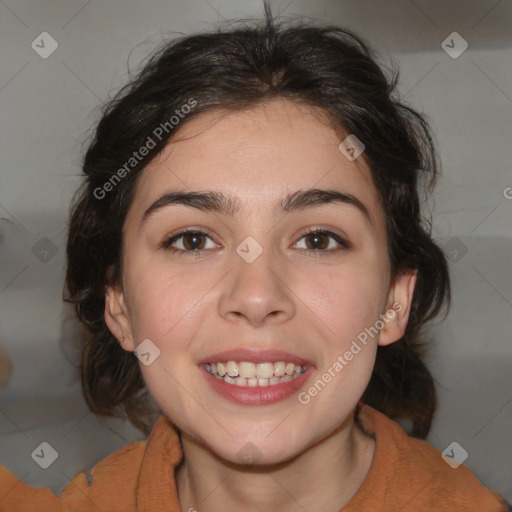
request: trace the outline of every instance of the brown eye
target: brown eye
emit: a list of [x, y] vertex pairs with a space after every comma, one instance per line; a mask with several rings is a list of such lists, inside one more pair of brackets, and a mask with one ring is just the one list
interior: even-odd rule
[[[315, 229], [302, 234], [300, 241], [304, 238], [306, 247], [303, 248], [310, 252], [334, 252], [338, 250], [348, 249], [350, 247], [349, 243], [344, 240], [338, 235], [329, 231]], [[330, 243], [332, 239], [336, 243]], [[342, 248], [336, 247], [336, 244]]]
[[[306, 238], [306, 244], [308, 247], [308, 249], [326, 249], [329, 244], [329, 239], [324, 233], [320, 233], [316, 232], [318, 233], [313, 233], [306, 235], [305, 240]], [[307, 244], [309, 240], [310, 244]]]
[[[193, 252], [197, 252], [209, 249], [204, 247], [206, 238], [211, 240], [211, 237], [202, 231], [194, 230], [187, 230], [166, 239], [161, 245], [162, 248], [172, 250], [170, 251], [180, 253]], [[175, 248], [174, 244], [182, 245]]]
[[194, 250], [198, 249], [200, 250], [204, 248], [204, 235], [199, 232], [190, 232], [182, 235], [183, 244], [186, 249]]

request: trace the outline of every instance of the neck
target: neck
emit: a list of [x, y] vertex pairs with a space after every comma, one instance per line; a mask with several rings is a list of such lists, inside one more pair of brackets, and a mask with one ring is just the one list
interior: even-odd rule
[[181, 436], [184, 458], [175, 473], [179, 501], [182, 510], [191, 510], [215, 512], [225, 511], [228, 504], [231, 510], [243, 510], [248, 512], [265, 511], [291, 512], [301, 509], [311, 512], [338, 512], [351, 500], [363, 483], [371, 467], [375, 450], [375, 440], [355, 424], [353, 412], [342, 425], [329, 435], [292, 459], [278, 464], [262, 466], [242, 466], [225, 461], [183, 432]]

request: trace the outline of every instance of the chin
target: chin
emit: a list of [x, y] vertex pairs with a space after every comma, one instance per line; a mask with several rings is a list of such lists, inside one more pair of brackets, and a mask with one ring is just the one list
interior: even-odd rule
[[220, 445], [218, 436], [210, 442], [206, 439], [203, 441], [208, 448], [219, 457], [232, 464], [238, 465], [255, 466], [275, 465], [287, 462], [298, 455], [308, 447], [303, 448], [290, 444], [290, 439], [286, 435], [270, 438], [263, 439], [256, 436], [250, 436], [242, 438], [234, 437]]

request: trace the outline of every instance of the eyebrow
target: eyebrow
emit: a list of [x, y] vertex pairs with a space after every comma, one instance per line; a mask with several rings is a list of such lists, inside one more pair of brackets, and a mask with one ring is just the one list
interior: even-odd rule
[[[194, 191], [190, 192], [172, 191], [164, 194], [147, 208], [142, 217], [141, 224], [145, 223], [151, 215], [165, 207], [173, 205], [181, 205], [207, 212], [215, 212], [229, 216], [234, 216], [241, 212], [241, 205], [237, 198], [217, 191]], [[316, 208], [330, 204], [347, 204], [355, 207], [365, 216], [369, 223], [373, 224], [370, 214], [366, 206], [354, 195], [336, 190], [312, 188], [305, 190], [299, 190], [285, 196], [274, 209], [274, 214], [281, 212], [286, 213], [311, 208]]]

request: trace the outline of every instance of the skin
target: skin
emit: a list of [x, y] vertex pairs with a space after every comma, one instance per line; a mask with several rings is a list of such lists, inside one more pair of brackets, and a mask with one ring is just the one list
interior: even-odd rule
[[[235, 510], [297, 511], [299, 505], [309, 512], [339, 511], [357, 492], [371, 468], [376, 441], [353, 422], [354, 410], [370, 379], [378, 345], [387, 345], [401, 338], [406, 327], [417, 272], [411, 271], [391, 280], [386, 242], [385, 216], [363, 155], [351, 162], [339, 150], [340, 137], [313, 108], [283, 100], [273, 100], [263, 106], [233, 113], [219, 111], [202, 114], [184, 124], [178, 135], [143, 172], [124, 226], [123, 286], [107, 288], [105, 316], [108, 327], [119, 340], [124, 335], [123, 349], [131, 352], [147, 337], [160, 349], [160, 356], [148, 367], [139, 362], [147, 387], [162, 410], [181, 430], [184, 460], [175, 474], [181, 510]], [[359, 333], [371, 326], [397, 302], [401, 308], [324, 389], [306, 404], [300, 404], [295, 394], [281, 402], [260, 406], [237, 405], [216, 394], [199, 371], [198, 361], [206, 355], [236, 347], [277, 348], [313, 361], [316, 371], [300, 391], [306, 390], [346, 352]], [[142, 213], [167, 190], [227, 191], [238, 198], [244, 208], [235, 216], [201, 211], [181, 205], [166, 206], [141, 224]], [[355, 195], [369, 209], [371, 222], [354, 206], [337, 203], [275, 216], [271, 211], [286, 193], [311, 188], [334, 189]], [[169, 236], [185, 226], [210, 232], [198, 241], [204, 253], [196, 259], [191, 238], [174, 241], [174, 248], [190, 248], [183, 257], [159, 246]], [[254, 238], [264, 251], [253, 263], [246, 263], [235, 250], [248, 235]], [[301, 233], [310, 226], [332, 231], [352, 244], [347, 250], [326, 234], [318, 243]], [[242, 465], [237, 452], [250, 442], [257, 447], [259, 458], [253, 465]]]

